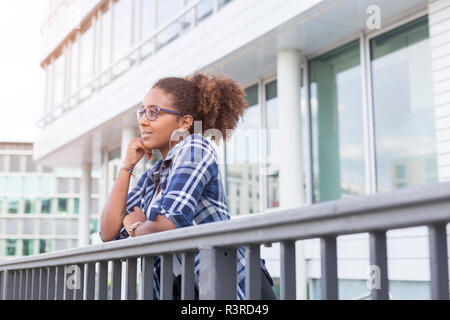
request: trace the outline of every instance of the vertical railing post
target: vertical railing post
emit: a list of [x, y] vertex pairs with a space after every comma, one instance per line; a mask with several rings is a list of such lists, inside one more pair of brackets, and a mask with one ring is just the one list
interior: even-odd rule
[[112, 279], [111, 284], [112, 300], [120, 300], [121, 298], [121, 291], [122, 271], [122, 263], [120, 259], [118, 260], [113, 260], [112, 265]]
[[77, 264], [76, 267], [77, 267], [76, 271], [76, 275], [79, 286], [74, 289], [75, 293], [74, 291], [75, 300], [83, 300], [85, 287], [84, 285], [85, 271], [85, 265], [83, 264]]
[[153, 298], [153, 288], [154, 266], [154, 257], [150, 256], [146, 256], [142, 258], [141, 284], [141, 299], [144, 300], [152, 300]]
[[195, 268], [194, 264], [195, 254], [194, 252], [185, 252], [181, 254], [182, 264], [182, 272], [181, 277], [182, 281], [181, 290], [181, 300], [195, 300], [195, 287], [194, 278]]
[[95, 296], [95, 262], [88, 262], [90, 263], [86, 263], [86, 274], [84, 287], [85, 287], [83, 298], [85, 300], [94, 300]]
[[245, 259], [246, 263], [245, 268], [245, 294], [247, 300], [261, 300], [261, 274], [260, 249], [260, 244], [253, 244], [245, 247]]
[[41, 267], [43, 268], [40, 268], [39, 288], [39, 300], [46, 300], [47, 296], [47, 268], [45, 267]]
[[446, 223], [439, 223], [439, 224], [428, 225], [429, 250], [430, 260], [431, 300], [449, 300], [449, 286], [448, 263], [447, 240]]
[[135, 258], [128, 258], [126, 262], [126, 282], [125, 299], [128, 300], [136, 300], [136, 292], [137, 270], [137, 259]]
[[173, 300], [173, 254], [164, 254], [161, 258], [160, 281], [160, 300]]
[[322, 299], [327, 300], [338, 300], [338, 289], [337, 266], [337, 255], [336, 236], [326, 236], [321, 239], [321, 283]]
[[64, 277], [65, 273], [64, 267], [63, 265], [59, 265], [57, 266], [56, 267], [56, 277], [55, 300], [63, 300], [64, 298], [65, 281]]
[[284, 241], [280, 243], [280, 262], [281, 267], [280, 274], [280, 300], [296, 300], [296, 290], [295, 286], [296, 282], [295, 277], [295, 241]]
[[[372, 298], [374, 300], [389, 300], [388, 266], [387, 263], [387, 256], [386, 231], [374, 231], [369, 234], [370, 263], [371, 264], [370, 275], [370, 286]], [[374, 275], [375, 279], [372, 279]]]
[[18, 300], [20, 295], [20, 275], [19, 270], [15, 270], [14, 273], [14, 291], [13, 298], [14, 300]]
[[25, 300], [29, 300], [31, 299], [32, 285], [32, 269], [26, 269], [26, 273], [25, 294]]
[[200, 249], [200, 278], [199, 282], [200, 290], [200, 300], [236, 300], [237, 296], [237, 269], [236, 248], [215, 248], [208, 247]]
[[107, 296], [108, 292], [107, 293], [108, 287], [107, 289], [108, 283], [108, 261], [100, 261], [99, 264], [99, 268], [98, 281], [97, 286], [98, 284], [98, 300], [107, 300]]
[[13, 275], [12, 271], [8, 270], [4, 270], [6, 271], [3, 271], [3, 279], [2, 284], [3, 282], [3, 288], [2, 292], [3, 296], [2, 299], [5, 300], [11, 300], [13, 297]]
[[32, 279], [31, 296], [31, 300], [38, 300], [39, 298], [39, 269], [35, 268], [33, 268], [32, 271]]
[[20, 274], [19, 289], [19, 295], [18, 299], [21, 300], [25, 300], [26, 286], [26, 270], [20, 270]]
[[47, 292], [47, 300], [55, 300], [55, 293], [56, 271], [56, 267], [49, 267], [48, 270]]

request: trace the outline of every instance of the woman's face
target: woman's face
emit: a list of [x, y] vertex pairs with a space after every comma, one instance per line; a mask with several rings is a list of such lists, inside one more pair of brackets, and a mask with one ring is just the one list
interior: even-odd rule
[[[141, 134], [145, 148], [149, 150], [155, 149], [159, 149], [164, 159], [170, 149], [169, 142], [172, 134], [175, 130], [186, 127], [187, 123], [186, 122], [190, 116], [186, 117], [182, 117], [162, 111], [160, 111], [156, 120], [151, 121], [144, 115], [140, 118], [139, 125]], [[169, 95], [161, 89], [153, 87], [145, 97], [143, 101], [143, 108], [147, 108], [152, 105], [171, 110], [178, 111], [172, 106], [172, 102]], [[171, 144], [172, 147], [177, 143], [174, 141]]]

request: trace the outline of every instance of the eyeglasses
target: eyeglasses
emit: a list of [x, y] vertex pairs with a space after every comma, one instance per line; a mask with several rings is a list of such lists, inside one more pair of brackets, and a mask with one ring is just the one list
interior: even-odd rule
[[155, 105], [152, 105], [145, 109], [141, 108], [136, 111], [137, 119], [139, 121], [140, 121], [145, 112], [145, 114], [148, 120], [151, 121], [156, 120], [158, 117], [159, 112], [162, 111], [170, 113], [176, 115], [183, 115], [182, 113], [175, 111], [163, 108], [161, 108]]

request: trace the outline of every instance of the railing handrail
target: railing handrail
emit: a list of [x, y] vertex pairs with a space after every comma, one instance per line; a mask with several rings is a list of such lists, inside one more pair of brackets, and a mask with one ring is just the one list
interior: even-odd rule
[[[113, 70], [116, 67], [124, 61], [130, 59], [134, 54], [140, 50], [147, 44], [157, 39], [158, 35], [164, 31], [175, 23], [190, 11], [196, 8], [203, 0], [196, 0], [185, 7], [176, 14], [176, 15], [154, 31], [148, 36], [131, 47], [130, 50], [115, 61], [108, 65], [109, 66], [93, 75], [86, 83], [81, 86], [73, 93], [64, 98], [59, 104], [49, 111], [42, 117], [38, 121], [37, 123], [39, 127], [45, 127], [48, 118], [52, 118], [53, 114], [60, 109], [63, 113], [73, 108], [66, 106], [70, 101], [80, 95], [81, 92], [94, 85], [102, 77], [106, 74], [110, 74]], [[154, 52], [158, 51], [156, 48]]]
[[429, 225], [450, 221], [450, 182], [444, 182], [396, 190], [391, 192], [382, 193], [320, 203], [302, 207], [274, 210], [269, 213], [254, 214], [237, 219], [189, 227], [123, 240], [58, 251], [22, 258], [0, 261], [0, 271], [102, 261], [115, 259], [191, 251], [212, 247], [235, 247], [244, 245], [316, 238], [331, 235], [355, 234], [364, 232]]

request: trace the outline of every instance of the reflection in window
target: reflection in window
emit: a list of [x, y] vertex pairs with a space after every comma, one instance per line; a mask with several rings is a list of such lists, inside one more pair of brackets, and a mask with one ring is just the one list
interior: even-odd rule
[[6, 239], [6, 245], [5, 252], [7, 256], [15, 256], [16, 254], [16, 250], [17, 240], [13, 239]]
[[8, 207], [7, 212], [10, 213], [15, 214], [19, 212], [19, 208], [20, 200], [18, 199], [14, 199], [8, 198], [7, 203]]
[[24, 212], [25, 214], [29, 214], [36, 213], [36, 200], [34, 199], [25, 199], [24, 202]]
[[[249, 180], [249, 175], [254, 176], [258, 176], [260, 163], [259, 158], [259, 130], [261, 127], [261, 110], [258, 99], [258, 85], [254, 85], [246, 90], [247, 98], [249, 104], [249, 108], [244, 116], [238, 124], [236, 129], [226, 145], [227, 151], [226, 150], [227, 157], [226, 161], [227, 169], [227, 187], [229, 195], [228, 201], [231, 215], [241, 213], [247, 214], [250, 212], [249, 199], [246, 197], [234, 197], [240, 188], [244, 195], [248, 195], [250, 191], [255, 194], [259, 192], [259, 184], [257, 180]], [[256, 213], [260, 211], [259, 202], [256, 198], [252, 198], [253, 209]]]
[[75, 214], [79, 214], [79, 205], [80, 201], [79, 198], [75, 198], [74, 201], [74, 212]]
[[41, 213], [46, 214], [52, 213], [51, 212], [51, 199], [47, 199], [49, 198], [45, 199], [41, 199]]
[[359, 41], [355, 41], [310, 61], [312, 135], [313, 141], [314, 202], [325, 201], [365, 194], [364, 142], [361, 76]]
[[40, 255], [42, 253], [49, 252], [51, 250], [50, 245], [50, 240], [40, 239], [39, 242], [39, 251]]
[[437, 182], [437, 164], [432, 78], [430, 41], [428, 31], [428, 17], [423, 17], [399, 28], [375, 38], [371, 42], [371, 54], [373, 79], [376, 158], [377, 172], [377, 191], [381, 192], [403, 187], [424, 184], [430, 182]]
[[[169, 22], [181, 9], [181, 0], [166, 0], [162, 1], [157, 1], [157, 26], [160, 27], [165, 24]], [[158, 48], [162, 47], [172, 41], [178, 37], [181, 30], [181, 24], [172, 24], [172, 25], [159, 34], [157, 40], [158, 44]]]
[[31, 239], [23, 239], [22, 246], [22, 255], [24, 256], [33, 255], [34, 247], [34, 241]]
[[59, 198], [58, 201], [58, 207], [57, 212], [60, 213], [67, 213], [68, 211], [68, 199], [66, 198]]

